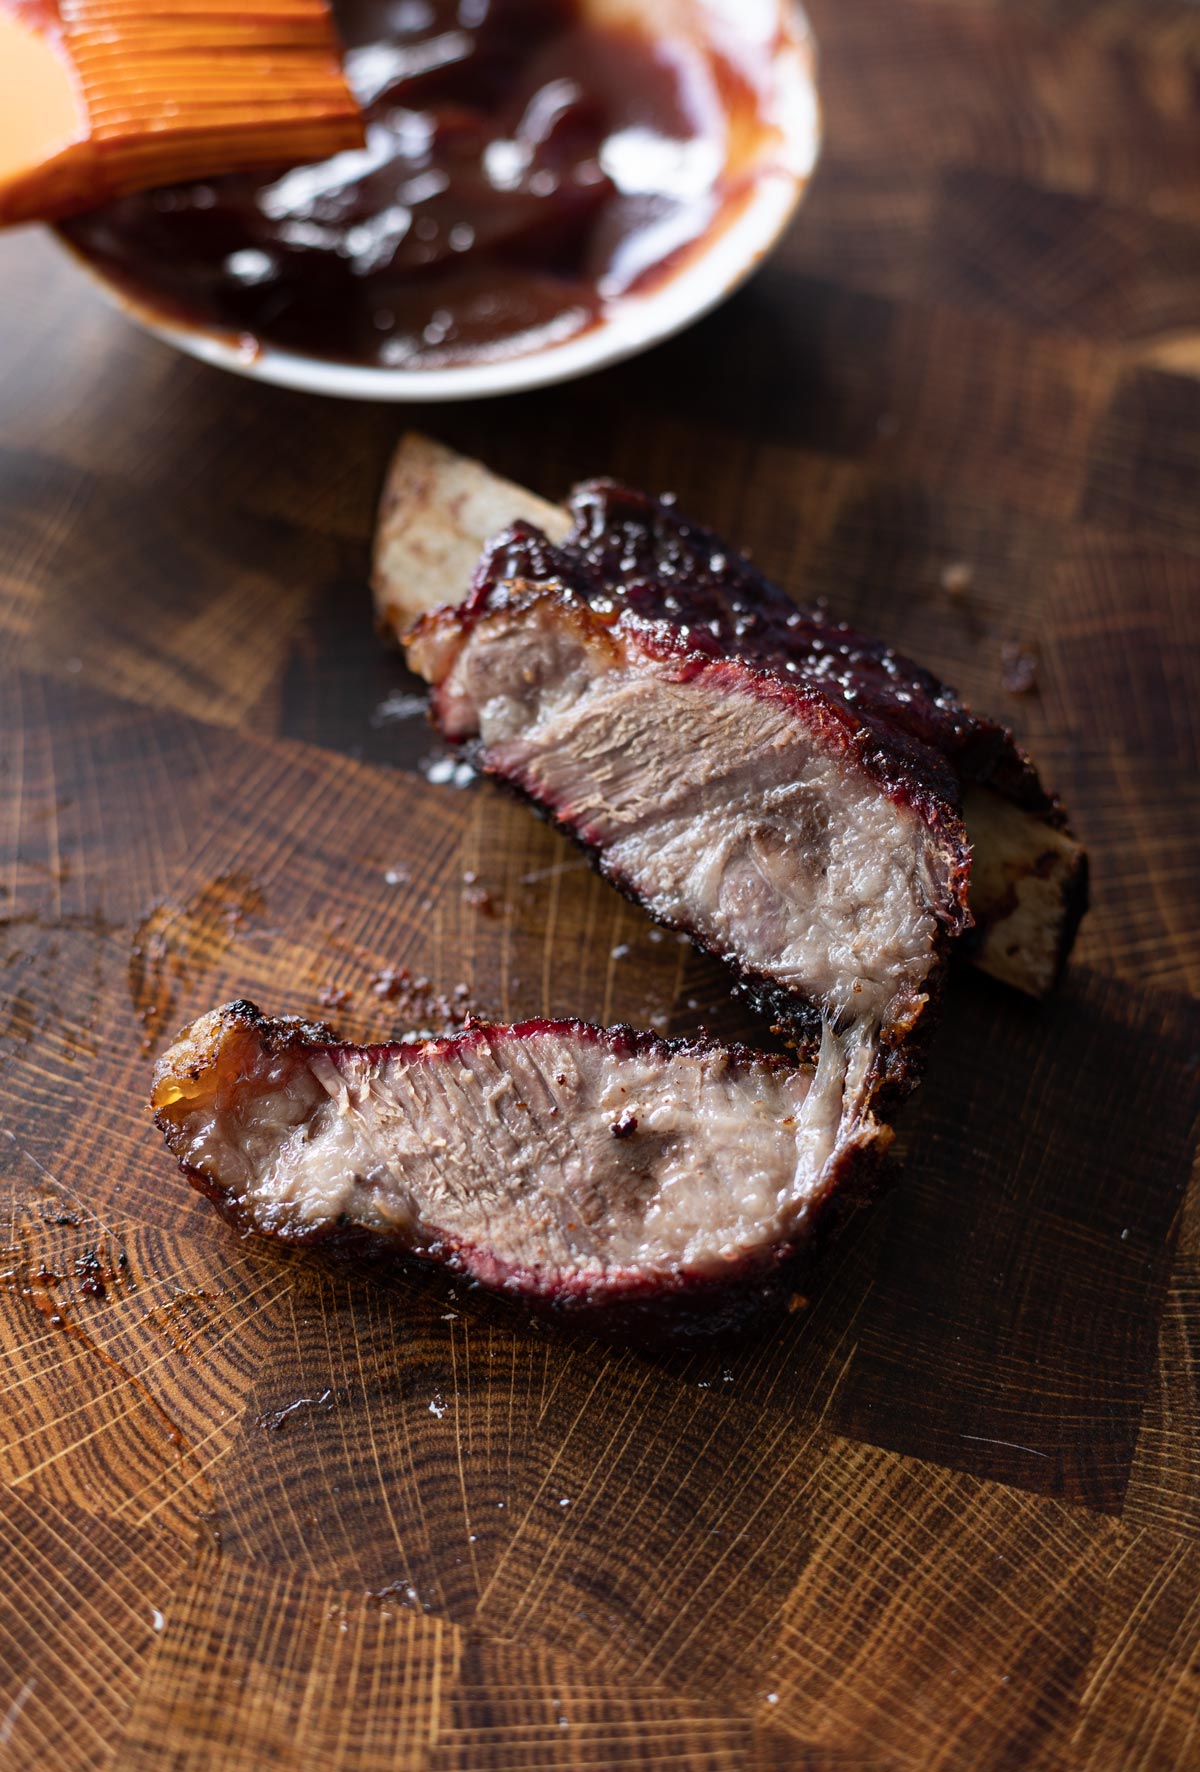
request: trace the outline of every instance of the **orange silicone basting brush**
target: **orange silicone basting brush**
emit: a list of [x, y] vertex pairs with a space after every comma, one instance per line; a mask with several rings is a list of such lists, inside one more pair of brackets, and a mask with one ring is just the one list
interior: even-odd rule
[[344, 79], [336, 36], [325, 0], [0, 0], [0, 224], [78, 214], [122, 193], [245, 168], [306, 163], [363, 143], [361, 115]]

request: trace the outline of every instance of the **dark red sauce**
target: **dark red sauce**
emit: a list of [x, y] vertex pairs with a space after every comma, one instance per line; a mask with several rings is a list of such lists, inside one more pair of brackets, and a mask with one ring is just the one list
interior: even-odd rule
[[69, 224], [69, 237], [125, 286], [182, 319], [330, 359], [416, 369], [507, 357], [577, 334], [595, 323], [608, 306], [662, 276], [738, 197], [725, 175], [726, 104], [710, 61], [694, 47], [656, 42], [634, 27], [588, 22], [578, 0], [336, 0], [334, 10], [347, 50], [346, 71], [367, 119], [367, 146], [311, 168], [239, 175], [139, 194]]

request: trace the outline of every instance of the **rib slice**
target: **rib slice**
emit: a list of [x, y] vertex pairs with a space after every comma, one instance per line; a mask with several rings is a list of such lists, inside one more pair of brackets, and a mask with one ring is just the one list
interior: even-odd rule
[[158, 1063], [152, 1097], [158, 1126], [192, 1183], [233, 1223], [281, 1241], [412, 1255], [529, 1302], [631, 1322], [697, 1304], [711, 1329], [787, 1286], [789, 1263], [809, 1247], [819, 1222], [863, 1193], [890, 1135], [868, 1112], [863, 1064], [828, 1035], [815, 1071], [707, 1041], [670, 1042], [625, 1028], [542, 1020], [507, 1026], [475, 1023], [450, 1038], [363, 1047], [341, 1043], [325, 1028], [293, 1019], [268, 1020], [250, 1003], [232, 1003], [196, 1021]]
[[952, 778], [937, 754], [868, 718], [859, 720], [810, 682], [778, 680], [737, 659], [695, 649], [668, 627], [593, 606], [560, 581], [491, 585], [466, 607], [426, 616], [410, 636], [409, 657], [434, 686], [433, 716], [447, 739], [472, 745], [483, 767], [534, 802], [592, 854], [602, 872], [661, 923], [684, 932], [733, 967], [744, 988], [814, 1042], [825, 1020], [839, 1032], [878, 1036], [877, 1080], [902, 1083], [909, 1057], [900, 1049], [930, 1000], [945, 942], [965, 926], [969, 856]]
[[774, 674], [809, 678], [853, 714], [863, 713], [937, 751], [954, 775], [975, 857], [969, 896], [974, 925], [958, 946], [975, 965], [1036, 996], [1052, 988], [1071, 945], [1087, 900], [1087, 855], [1066, 829], [1063, 811], [1004, 727], [969, 712], [944, 684], [916, 664], [834, 620], [824, 608], [798, 606], [718, 537], [678, 516], [672, 506], [602, 481], [584, 484], [563, 511], [419, 434], [409, 434], [396, 451], [381, 507], [374, 566], [375, 607], [383, 630], [402, 640], [420, 615], [467, 599], [470, 575], [489, 534], [508, 526], [485, 559], [482, 580], [555, 577], [571, 579], [573, 592], [687, 630], [690, 643], [727, 652]]

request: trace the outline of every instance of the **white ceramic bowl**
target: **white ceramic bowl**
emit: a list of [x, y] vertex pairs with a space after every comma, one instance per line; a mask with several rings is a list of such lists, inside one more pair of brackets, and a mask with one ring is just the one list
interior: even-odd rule
[[492, 362], [419, 369], [341, 363], [257, 343], [168, 317], [143, 294], [133, 295], [74, 245], [70, 250], [108, 296], [149, 332], [189, 355], [241, 375], [290, 388], [341, 397], [390, 402], [441, 402], [501, 395], [568, 380], [629, 357], [682, 330], [731, 294], [773, 249], [802, 198], [814, 167], [820, 140], [820, 116], [814, 76], [814, 49], [807, 19], [795, 0], [676, 0], [670, 9], [690, 35], [757, 70], [757, 110], [766, 127], [754, 167], [751, 194], [733, 218], [715, 228], [658, 287], [613, 304], [594, 326], [565, 341]]

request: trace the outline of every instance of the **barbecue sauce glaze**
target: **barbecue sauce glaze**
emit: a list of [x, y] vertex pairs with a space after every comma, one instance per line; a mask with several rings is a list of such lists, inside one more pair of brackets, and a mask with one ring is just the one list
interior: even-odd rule
[[613, 303], [662, 279], [739, 196], [724, 175], [731, 73], [679, 42], [656, 42], [631, 24], [587, 19], [580, 0], [338, 0], [333, 9], [346, 49], [346, 74], [367, 118], [367, 146], [322, 163], [267, 175], [246, 173], [138, 194], [69, 224], [69, 236], [125, 286], [186, 321], [330, 359], [403, 368], [426, 368], [507, 358], [583, 332]]

